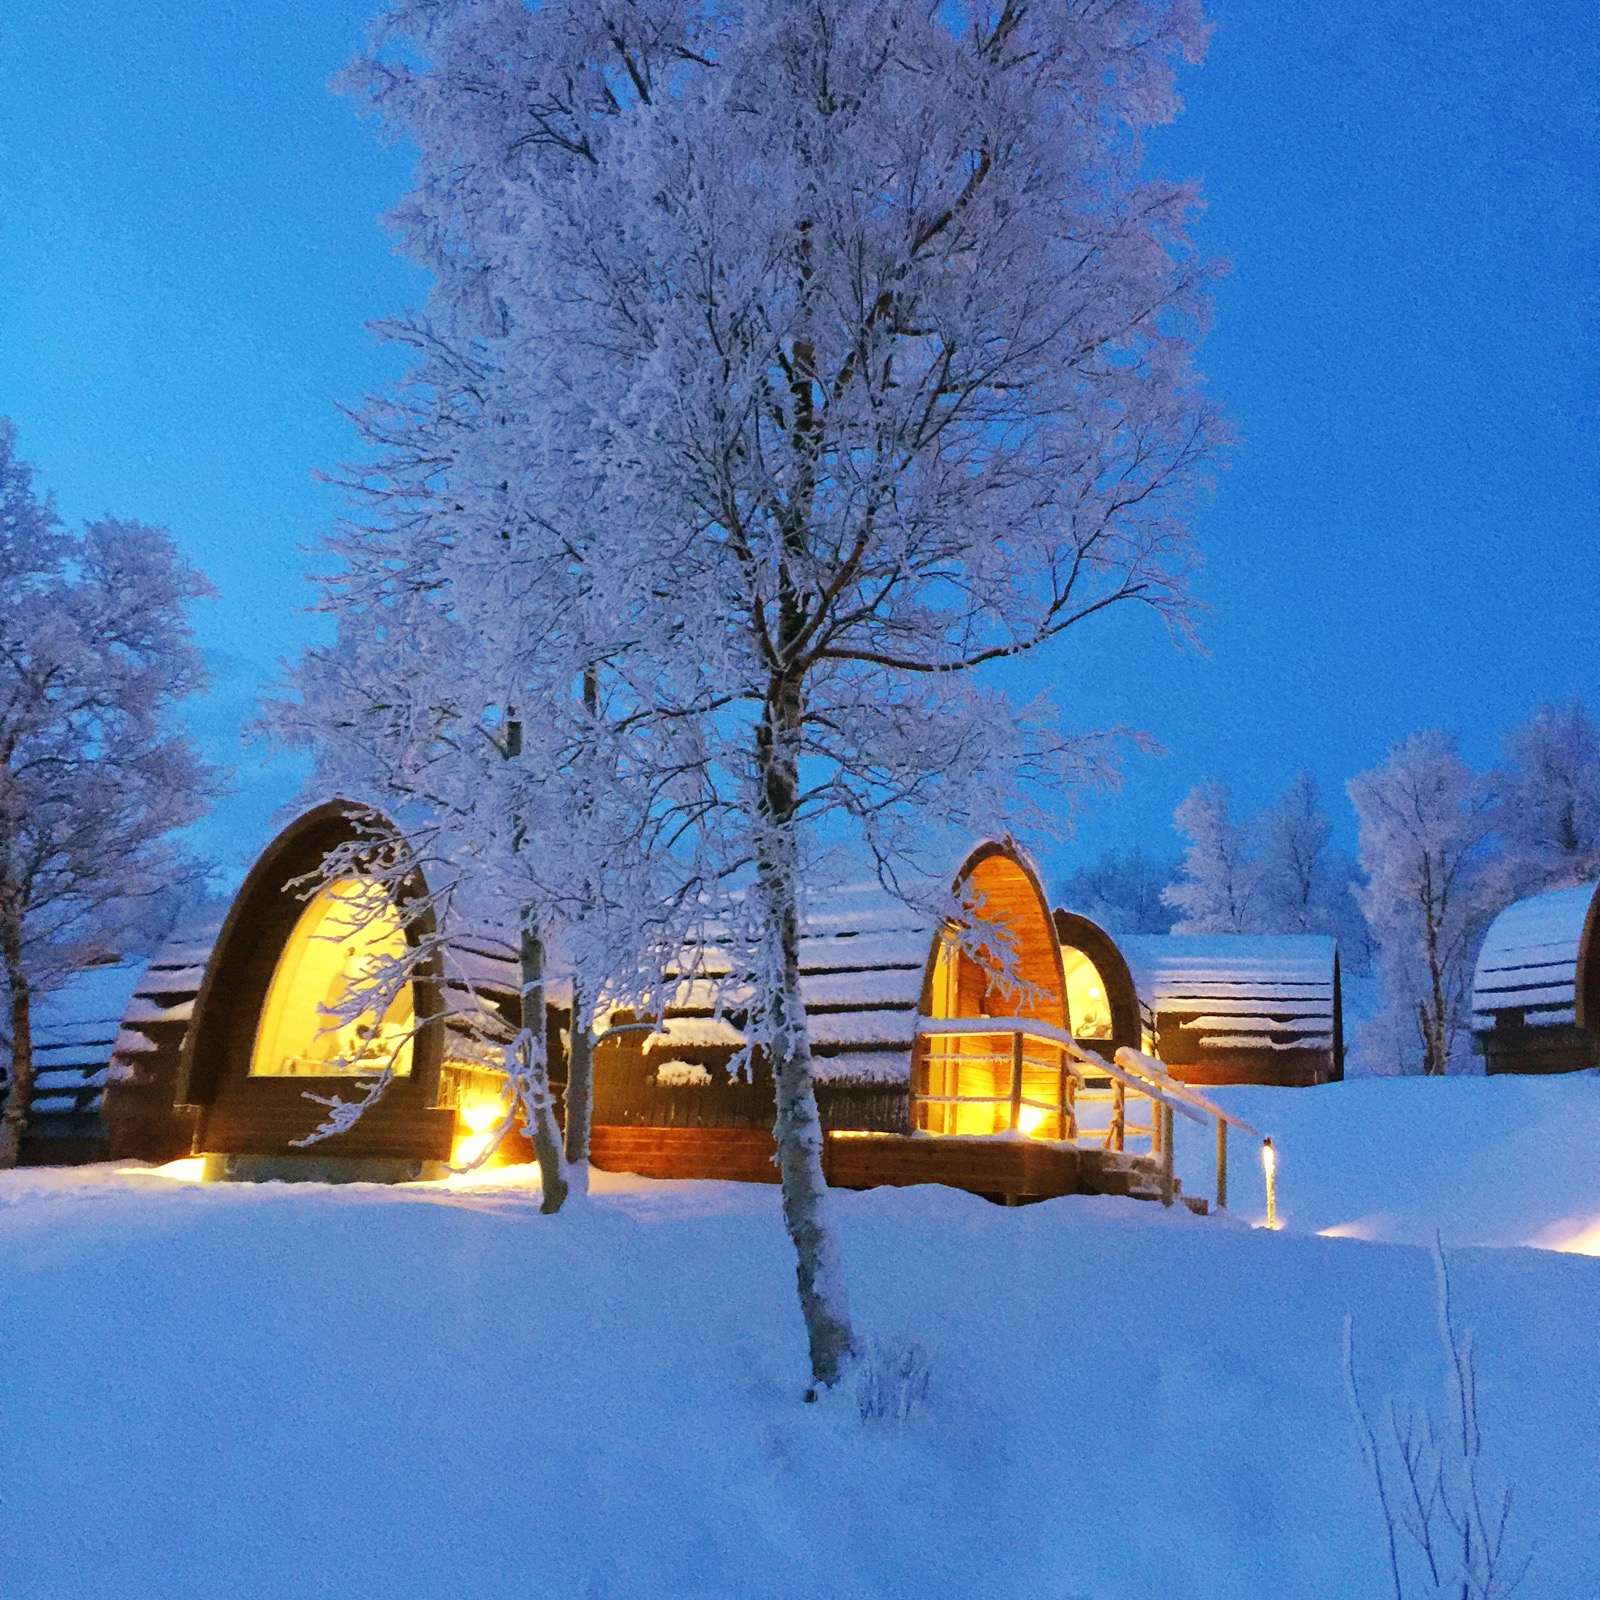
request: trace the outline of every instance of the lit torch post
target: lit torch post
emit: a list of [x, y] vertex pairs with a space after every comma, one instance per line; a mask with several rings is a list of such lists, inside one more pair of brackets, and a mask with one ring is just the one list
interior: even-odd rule
[[1266, 1194], [1266, 1227], [1270, 1230], [1277, 1229], [1276, 1200], [1276, 1179], [1277, 1161], [1276, 1154], [1271, 1138], [1263, 1140], [1262, 1153], [1262, 1161], [1265, 1178]]

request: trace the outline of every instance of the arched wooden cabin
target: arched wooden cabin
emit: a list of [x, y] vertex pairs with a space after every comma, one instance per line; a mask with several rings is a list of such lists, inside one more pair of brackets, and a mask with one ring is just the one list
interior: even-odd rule
[[[847, 1187], [938, 1181], [997, 1195], [1059, 1194], [1076, 1189], [1078, 1170], [1059, 1050], [1036, 1040], [1023, 1061], [1021, 1097], [1012, 1093], [1012, 1036], [1018, 1019], [1064, 1034], [1069, 987], [1051, 909], [1034, 870], [1009, 843], [989, 843], [972, 852], [955, 878], [958, 901], [967, 908], [966, 928], [940, 930], [876, 887], [840, 895], [810, 911], [802, 923], [801, 968], [829, 1180]], [[775, 1181], [774, 1090], [768, 1066], [757, 1052], [746, 1077], [732, 1070], [743, 1041], [739, 994], [729, 994], [723, 971], [683, 986], [655, 1033], [620, 1016], [597, 1048], [593, 1157], [599, 1167], [653, 1175]], [[998, 1048], [982, 1026], [993, 1018], [1005, 1042]], [[1119, 1005], [1132, 991], [1123, 968]]]
[[1341, 977], [1336, 941], [1321, 935], [1222, 935], [1125, 935], [1118, 940], [1137, 989], [1151, 1049], [1174, 1077], [1199, 1086], [1238, 1083], [1307, 1087], [1343, 1078], [1344, 1065]]
[[1488, 1073], [1549, 1073], [1579, 1070], [1600, 1065], [1600, 884], [1554, 890], [1513, 903], [1493, 919], [1476, 963], [1472, 998], [1474, 1047], [1483, 1056]]
[[1076, 1039], [1103, 1054], [1112, 1055], [1124, 1046], [1140, 1050], [1145, 1042], [1139, 997], [1128, 962], [1114, 938], [1085, 915], [1057, 908], [1053, 913], [1054, 928], [1061, 950], [1070, 1030]]
[[1038, 1132], [1049, 1123], [1052, 1135], [1065, 1138], [1060, 1112], [1044, 1109], [1059, 1102], [1058, 1061], [1024, 1054], [1020, 1073], [1013, 1073], [1012, 1034], [978, 1031], [982, 1019], [1025, 1019], [1068, 1031], [1067, 982], [1053, 916], [1036, 872], [1010, 844], [992, 842], [979, 846], [961, 866], [954, 888], [966, 914], [966, 928], [947, 927], [934, 939], [925, 968], [919, 1011], [927, 1021], [973, 1023], [972, 1031], [922, 1031], [910, 1081], [911, 1125], [918, 1133], [983, 1135], [1007, 1131]]
[[[490, 937], [451, 930], [440, 954], [398, 991], [382, 1012], [344, 1018], [331, 1013], [383, 958], [403, 953], [408, 936], [398, 908], [356, 878], [313, 886], [328, 853], [369, 833], [351, 802], [334, 801], [304, 813], [259, 856], [218, 929], [188, 929], [158, 953], [140, 982], [118, 1038], [103, 1112], [112, 1156], [159, 1160], [200, 1153], [211, 1176], [388, 1179], [439, 1175], [488, 1122], [504, 1083], [483, 1048], [514, 1025], [517, 985], [514, 959]], [[386, 1092], [349, 1129], [312, 1144], [303, 1143], [327, 1117], [326, 1100], [353, 1101], [387, 1063], [395, 1074]]]

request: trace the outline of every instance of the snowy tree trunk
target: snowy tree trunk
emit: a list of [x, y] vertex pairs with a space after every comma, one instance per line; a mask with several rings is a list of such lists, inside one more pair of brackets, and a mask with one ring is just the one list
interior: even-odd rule
[[555, 1116], [549, 1084], [546, 1044], [546, 1012], [543, 939], [525, 925], [520, 942], [521, 1010], [522, 1026], [516, 1049], [521, 1059], [516, 1064], [520, 1077], [519, 1088], [543, 1182], [542, 1212], [558, 1212], [568, 1193], [560, 1131]]
[[27, 1130], [36, 1074], [33, 1060], [31, 1034], [31, 992], [21, 959], [20, 935], [16, 927], [7, 927], [2, 934], [4, 963], [10, 997], [11, 1062], [9, 1085], [0, 1126], [0, 1171], [14, 1168], [20, 1160], [22, 1142]]
[[837, 1381], [855, 1350], [842, 1263], [831, 1225], [822, 1159], [823, 1135], [813, 1084], [806, 1013], [800, 990], [797, 832], [798, 768], [794, 753], [800, 722], [800, 686], [787, 684], [768, 704], [758, 739], [764, 823], [759, 869], [770, 987], [766, 1031], [776, 1086], [776, 1132], [785, 1222], [797, 1255], [797, 1279], [815, 1383], [828, 1387]]
[[582, 978], [574, 977], [565, 1110], [565, 1153], [569, 1185], [580, 1194], [587, 1193], [593, 1098], [593, 1060], [594, 1054], [593, 1005]]
[[[1446, 978], [1443, 950], [1443, 927], [1447, 910], [1446, 895], [1436, 889], [1434, 862], [1430, 854], [1423, 859], [1420, 887], [1420, 908], [1424, 931], [1429, 990], [1427, 998], [1418, 1004], [1424, 1075], [1445, 1075], [1448, 1069], [1451, 1043], [1449, 1005], [1446, 993]], [[1445, 871], [1441, 862], [1440, 875]]]

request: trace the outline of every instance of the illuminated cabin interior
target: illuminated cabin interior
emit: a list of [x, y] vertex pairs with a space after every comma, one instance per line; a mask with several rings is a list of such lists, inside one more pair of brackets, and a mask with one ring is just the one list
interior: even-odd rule
[[397, 1076], [410, 1076], [416, 1015], [411, 983], [400, 984], [379, 1015], [380, 993], [362, 1003], [381, 981], [385, 964], [405, 956], [406, 939], [399, 914], [389, 897], [354, 879], [341, 879], [317, 892], [301, 914], [277, 962], [257, 1028], [249, 1073], [257, 1077], [309, 1077], [352, 1076], [386, 1070]]
[[1051, 917], [1061, 954], [1067, 996], [1068, 1028], [1077, 1041], [1109, 1059], [1120, 1048], [1143, 1049], [1150, 1043], [1143, 1036], [1138, 998], [1129, 965], [1114, 939], [1087, 916], [1058, 908]]
[[[505, 1075], [493, 1067], [495, 1048], [515, 1031], [518, 979], [514, 956], [486, 935], [448, 929], [442, 955], [404, 981], [384, 976], [391, 959], [404, 953], [408, 936], [399, 909], [382, 891], [353, 878], [335, 881], [307, 897], [303, 885], [330, 852], [358, 836], [354, 808], [342, 801], [318, 807], [293, 822], [261, 854], [218, 929], [187, 930], [154, 958], [134, 995], [115, 1048], [103, 1111], [112, 1157], [160, 1160], [203, 1154], [214, 1176], [382, 1180], [438, 1176], [480, 1154], [507, 1104]], [[386, 1069], [392, 1077], [385, 1091], [351, 1127], [312, 1144], [303, 1143], [329, 1114], [311, 1095], [353, 1101]], [[499, 1147], [494, 1164], [528, 1159], [527, 1137], [518, 1128]]]
[[[1009, 844], [991, 843], [976, 849], [955, 878], [956, 893], [972, 919], [966, 931], [948, 927], [937, 936], [927, 966], [921, 1012], [928, 1020], [973, 1023], [981, 1019], [1027, 1019], [1066, 1029], [1068, 984], [1052, 914], [1035, 872]], [[920, 1040], [912, 1068], [910, 1106], [913, 1131], [937, 1134], [984, 1135], [1012, 1130], [1042, 1137], [1067, 1137], [1062, 1112], [1066, 1071], [1059, 1050], [1043, 1048], [1010, 1030], [945, 1032], [927, 1031]], [[996, 931], [987, 943], [980, 934], [985, 927]], [[1079, 974], [1086, 1005], [1089, 986]], [[1014, 1078], [1021, 1096], [1012, 1094]]]

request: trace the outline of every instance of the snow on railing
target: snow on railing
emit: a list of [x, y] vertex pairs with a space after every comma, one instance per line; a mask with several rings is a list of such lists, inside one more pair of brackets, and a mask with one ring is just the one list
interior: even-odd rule
[[[1032, 1135], [1053, 1115], [1060, 1141], [1078, 1144], [1087, 1136], [1102, 1134], [1100, 1148], [1123, 1150], [1129, 1131], [1149, 1138], [1151, 1154], [1162, 1161], [1162, 1202], [1171, 1205], [1174, 1194], [1172, 1118], [1177, 1113], [1200, 1125], [1214, 1125], [1216, 1141], [1216, 1205], [1223, 1210], [1227, 1203], [1228, 1130], [1231, 1126], [1261, 1141], [1269, 1154], [1272, 1142], [1251, 1125], [1228, 1112], [1193, 1087], [1171, 1076], [1162, 1061], [1125, 1046], [1117, 1051], [1113, 1062], [1084, 1047], [1066, 1030], [1040, 1020], [1024, 1018], [918, 1018], [917, 1031], [921, 1039], [1010, 1038], [1010, 1050], [977, 1055], [960, 1049], [925, 1052], [925, 1063], [1011, 1065], [1005, 1095], [938, 1095], [912, 1088], [915, 1102], [932, 1105], [983, 1105], [1006, 1108], [1010, 1132]], [[1110, 1103], [1111, 1115], [1106, 1129], [1082, 1129], [1077, 1116], [1081, 1103], [1091, 1100]], [[1029, 1068], [1057, 1073], [1057, 1093], [1054, 1103], [1026, 1093]], [[1128, 1123], [1125, 1099], [1130, 1092], [1150, 1102], [1149, 1123]], [[1055, 1051], [1055, 1061], [1042, 1060], [1039, 1047]], [[1101, 1080], [1110, 1083], [1109, 1093], [1097, 1089]]]

